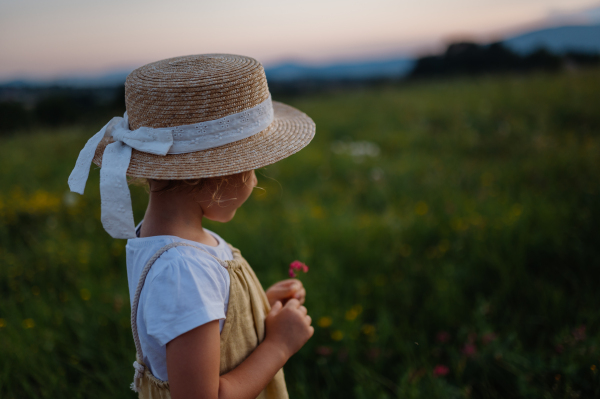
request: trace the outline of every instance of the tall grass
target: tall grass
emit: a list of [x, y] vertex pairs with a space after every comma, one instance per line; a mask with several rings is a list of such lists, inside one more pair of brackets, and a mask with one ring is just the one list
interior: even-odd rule
[[[592, 397], [600, 395], [600, 313], [597, 306], [600, 265], [600, 156], [600, 70], [566, 74], [452, 80], [307, 97], [290, 102], [314, 118], [318, 132], [312, 144], [298, 154], [259, 171], [259, 189], [228, 224], [206, 224], [242, 251], [265, 286], [286, 277], [287, 265], [296, 258], [312, 267], [302, 278], [308, 292], [307, 306], [316, 326], [315, 336], [285, 367], [288, 388], [293, 398], [459, 398]], [[123, 240], [113, 240], [101, 229], [97, 170], [93, 170], [84, 197], [68, 194], [66, 180], [84, 142], [102, 126], [84, 126], [3, 137], [0, 147], [0, 398], [135, 397], [127, 388], [132, 379], [134, 350], [130, 329]], [[133, 187], [134, 212], [139, 222], [147, 202], [143, 188]]]

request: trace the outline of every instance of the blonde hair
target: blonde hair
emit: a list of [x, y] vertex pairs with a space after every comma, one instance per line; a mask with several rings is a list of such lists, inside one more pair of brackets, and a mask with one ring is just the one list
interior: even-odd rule
[[[211, 202], [209, 206], [215, 203], [219, 204], [221, 199], [223, 189], [230, 185], [238, 188], [241, 184], [245, 185], [249, 180], [253, 170], [230, 175], [207, 178], [188, 179], [180, 180], [160, 180], [141, 178], [132, 178], [129, 184], [137, 185], [141, 185], [146, 187], [148, 193], [152, 192], [163, 193], [161, 192], [173, 191], [181, 189], [191, 192], [201, 192], [208, 189], [211, 194]], [[152, 189], [152, 182], [155, 181], [167, 182], [164, 186], [158, 189]]]

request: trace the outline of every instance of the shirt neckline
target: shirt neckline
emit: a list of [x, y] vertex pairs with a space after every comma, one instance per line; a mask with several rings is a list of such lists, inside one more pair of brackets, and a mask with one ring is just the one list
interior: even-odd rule
[[166, 239], [179, 240], [197, 245], [199, 245], [216, 250], [225, 248], [225, 241], [219, 236], [215, 233], [205, 228], [202, 228], [211, 235], [218, 242], [217, 246], [213, 246], [195, 241], [193, 240], [185, 239], [181, 237], [172, 235], [160, 235], [148, 237], [141, 237], [139, 236], [143, 220], [136, 227], [135, 234], [136, 232], [136, 238], [130, 239], [127, 241], [135, 241], [139, 242], [142, 241], [144, 242], [153, 240]]

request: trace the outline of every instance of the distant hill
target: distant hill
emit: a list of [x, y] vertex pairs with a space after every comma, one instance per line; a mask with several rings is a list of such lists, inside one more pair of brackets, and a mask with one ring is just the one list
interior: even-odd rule
[[344, 62], [321, 66], [311, 66], [302, 64], [290, 63], [281, 64], [273, 67], [267, 67], [265, 71], [269, 81], [279, 82], [284, 81], [313, 79], [320, 80], [354, 80], [384, 78], [398, 78], [407, 75], [413, 67], [415, 60], [408, 58], [396, 58], [384, 60], [353, 62]]
[[58, 87], [81, 88], [94, 88], [118, 86], [122, 86], [124, 83], [127, 75], [132, 71], [128, 70], [126, 71], [116, 71], [98, 76], [90, 76], [82, 75], [48, 80], [38, 79], [22, 79], [12, 80], [4, 83], [0, 82], [0, 87], [7, 88], [35, 88], [56, 86]]
[[505, 46], [518, 53], [523, 54], [527, 54], [532, 53], [538, 49], [544, 48], [551, 52], [558, 54], [563, 54], [570, 51], [594, 53], [600, 53], [600, 25], [591, 25], [587, 26], [566, 26], [544, 29], [526, 33], [503, 40]]

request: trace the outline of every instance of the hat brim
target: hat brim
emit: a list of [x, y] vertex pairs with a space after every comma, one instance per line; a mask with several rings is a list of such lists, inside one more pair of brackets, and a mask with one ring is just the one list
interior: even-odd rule
[[[315, 125], [310, 117], [298, 110], [285, 104], [273, 101], [274, 119], [267, 129], [247, 138], [211, 149], [182, 154], [169, 154], [162, 156], [141, 152], [133, 149], [130, 163], [127, 172], [127, 176], [163, 180], [178, 180], [222, 176], [229, 175], [255, 169], [272, 164], [297, 152], [309, 144], [315, 133]], [[105, 147], [114, 141], [112, 138], [104, 138], [97, 147], [93, 161], [97, 166], [102, 166], [102, 159]]]

